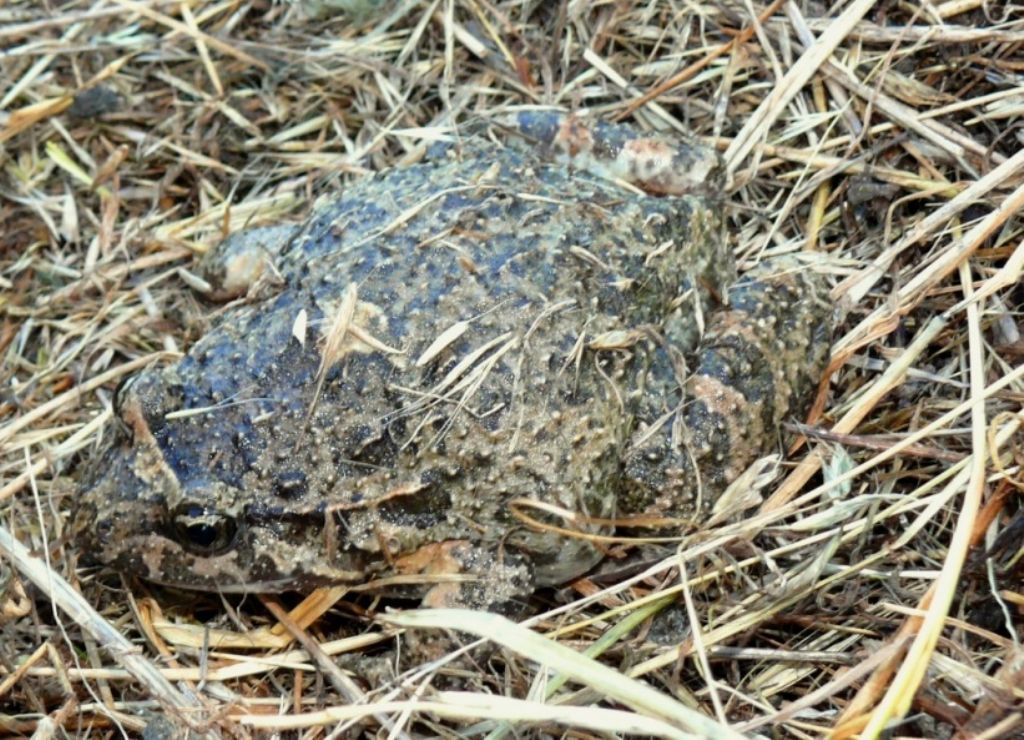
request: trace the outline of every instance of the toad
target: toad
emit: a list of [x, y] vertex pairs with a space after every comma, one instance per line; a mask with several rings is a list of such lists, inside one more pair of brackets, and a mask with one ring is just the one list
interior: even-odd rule
[[108, 566], [166, 585], [227, 592], [307, 591], [331, 583], [410, 589], [428, 605], [463, 604], [495, 609], [542, 586], [563, 583], [590, 570], [603, 556], [597, 543], [618, 521], [637, 516], [698, 523], [722, 491], [757, 459], [778, 446], [782, 420], [804, 412], [828, 354], [831, 308], [824, 279], [793, 258], [769, 260], [739, 278], [724, 233], [720, 162], [714, 153], [684, 138], [665, 139], [557, 113], [531, 111], [431, 150], [425, 161], [357, 181], [318, 207], [305, 223], [240, 232], [206, 256], [200, 267], [213, 296], [234, 300], [178, 362], [137, 373], [114, 392], [115, 429], [85, 477], [74, 525], [82, 550]]

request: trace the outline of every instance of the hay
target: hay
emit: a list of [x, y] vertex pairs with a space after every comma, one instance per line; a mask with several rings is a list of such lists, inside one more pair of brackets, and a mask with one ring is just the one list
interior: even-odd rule
[[[363, 3], [353, 16], [322, 2], [121, 0], [10, 2], [0, 8], [0, 311], [0, 514], [0, 729], [7, 733], [137, 732], [162, 713], [173, 727], [236, 735], [312, 727], [339, 735], [491, 734], [586, 732], [876, 736], [888, 728], [919, 736], [1002, 737], [1024, 726], [1019, 506], [1024, 342], [1020, 341], [1024, 148], [1024, 20], [999, 4], [975, 0], [906, 4], [854, 0], [810, 18], [795, 3], [479, 0], [399, 0]], [[368, 172], [414, 161], [462, 122], [514, 105], [549, 103], [663, 132], [694, 131], [723, 152], [731, 179], [730, 234], [742, 269], [770, 255], [804, 250], [826, 254], [843, 320], [827, 378], [783, 473], [768, 480], [761, 506], [688, 537], [643, 571], [576, 581], [523, 629], [496, 626], [491, 615], [447, 615], [445, 624], [502, 643], [499, 652], [470, 651], [396, 674], [383, 649], [396, 643], [372, 590], [319, 592], [289, 611], [275, 599], [187, 598], [77, 571], [66, 520], [81, 462], [100, 443], [115, 383], [144, 365], [173, 358], [209, 325], [181, 270], [229, 232], [308, 214], [316, 197]]]

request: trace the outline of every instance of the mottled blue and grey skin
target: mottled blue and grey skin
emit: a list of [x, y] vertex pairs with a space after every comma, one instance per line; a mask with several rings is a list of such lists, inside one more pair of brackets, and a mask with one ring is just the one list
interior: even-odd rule
[[[777, 446], [781, 420], [805, 410], [827, 354], [830, 306], [822, 279], [790, 263], [772, 263], [739, 281], [723, 236], [718, 159], [694, 143], [641, 137], [628, 128], [585, 123], [556, 113], [520, 113], [511, 125], [483, 127], [415, 165], [353, 183], [299, 227], [257, 231], [230, 240], [201, 265], [219, 298], [239, 295], [255, 282], [263, 286], [220, 316], [215, 327], [174, 364], [141, 372], [117, 391], [114, 404], [121, 423], [108, 449], [94, 460], [82, 494], [75, 526], [84, 551], [123, 571], [182, 587], [228, 591], [306, 590], [327, 583], [371, 584], [371, 588], [415, 587], [428, 604], [460, 603], [489, 607], [587, 572], [602, 556], [582, 533], [608, 533], [612, 518], [640, 514], [695, 519], [750, 462]], [[532, 529], [521, 515], [547, 525]]]

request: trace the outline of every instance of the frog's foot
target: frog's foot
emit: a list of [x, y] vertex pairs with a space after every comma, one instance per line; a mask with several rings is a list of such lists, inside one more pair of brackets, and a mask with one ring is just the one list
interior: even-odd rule
[[783, 420], [806, 414], [827, 361], [830, 343], [832, 307], [825, 279], [795, 258], [778, 258], [749, 271], [729, 292], [729, 305], [711, 313], [700, 347], [695, 371], [684, 384], [684, 399], [676, 412], [650, 423], [626, 458], [627, 509], [677, 517], [688, 517], [707, 509], [726, 488], [756, 460], [779, 446]]
[[274, 282], [277, 276], [276, 266], [278, 255], [297, 236], [300, 227], [292, 224], [250, 228], [230, 235], [203, 256], [196, 267], [196, 274], [204, 284], [202, 291], [208, 298], [218, 301], [227, 301], [247, 295], [263, 282]]
[[[430, 588], [422, 599], [422, 606], [428, 608], [469, 608], [498, 613], [515, 618], [523, 614], [525, 598], [534, 590], [534, 573], [530, 561], [519, 552], [499, 544], [486, 545], [465, 540], [453, 540], [425, 546], [396, 562], [395, 568], [400, 574], [426, 576], [432, 578], [454, 577], [450, 580], [443, 580]], [[462, 643], [457, 635], [429, 630], [415, 630], [405, 633], [404, 643], [411, 660], [417, 663], [438, 659], [461, 647]], [[484, 659], [493, 649], [486, 645], [483, 651], [473, 653], [473, 659]]]
[[450, 540], [425, 546], [395, 563], [396, 572], [407, 575], [421, 574], [441, 581], [431, 587], [422, 600], [422, 606], [429, 608], [447, 608], [458, 607], [478, 609], [499, 613], [513, 614], [519, 611], [519, 602], [534, 590], [534, 574], [532, 565], [524, 555], [499, 543], [487, 545], [466, 540]]

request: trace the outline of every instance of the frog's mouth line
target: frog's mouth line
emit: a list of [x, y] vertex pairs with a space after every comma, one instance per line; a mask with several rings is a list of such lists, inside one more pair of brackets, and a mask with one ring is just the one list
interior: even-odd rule
[[[340, 568], [322, 564], [312, 567], [305, 553], [293, 551], [276, 558], [243, 541], [241, 546], [216, 555], [203, 556], [191, 552], [178, 541], [159, 534], [150, 534], [129, 539], [122, 551], [134, 553], [128, 558], [107, 560], [108, 564], [123, 571], [137, 574], [149, 582], [181, 590], [226, 593], [272, 593], [290, 591], [311, 591], [320, 586], [361, 584], [367, 579], [361, 570]], [[312, 568], [304, 571], [303, 565]]]
[[[343, 585], [356, 586], [366, 581], [366, 575], [359, 571], [335, 570], [318, 574], [301, 574], [274, 569], [273, 575], [265, 577], [249, 577], [245, 559], [240, 566], [232, 557], [236, 552], [209, 558], [203, 558], [186, 555], [184, 559], [176, 559], [172, 568], [164, 561], [158, 573], [151, 570], [145, 579], [162, 586], [191, 591], [226, 593], [276, 593], [288, 591], [308, 592], [322, 586]], [[167, 573], [189, 573], [188, 579], [176, 579]]]
[[[300, 578], [283, 576], [276, 579], [265, 580], [257, 582], [216, 584], [206, 585], [194, 583], [184, 583], [166, 579], [160, 580], [149, 577], [145, 580], [163, 587], [193, 592], [235, 594], [252, 594], [279, 593], [293, 591], [305, 593], [314, 590]], [[363, 578], [361, 574], [352, 574], [358, 577], [358, 582], [362, 582]], [[332, 585], [327, 583], [320, 583], [319, 586]], [[333, 585], [344, 585], [344, 581]]]

